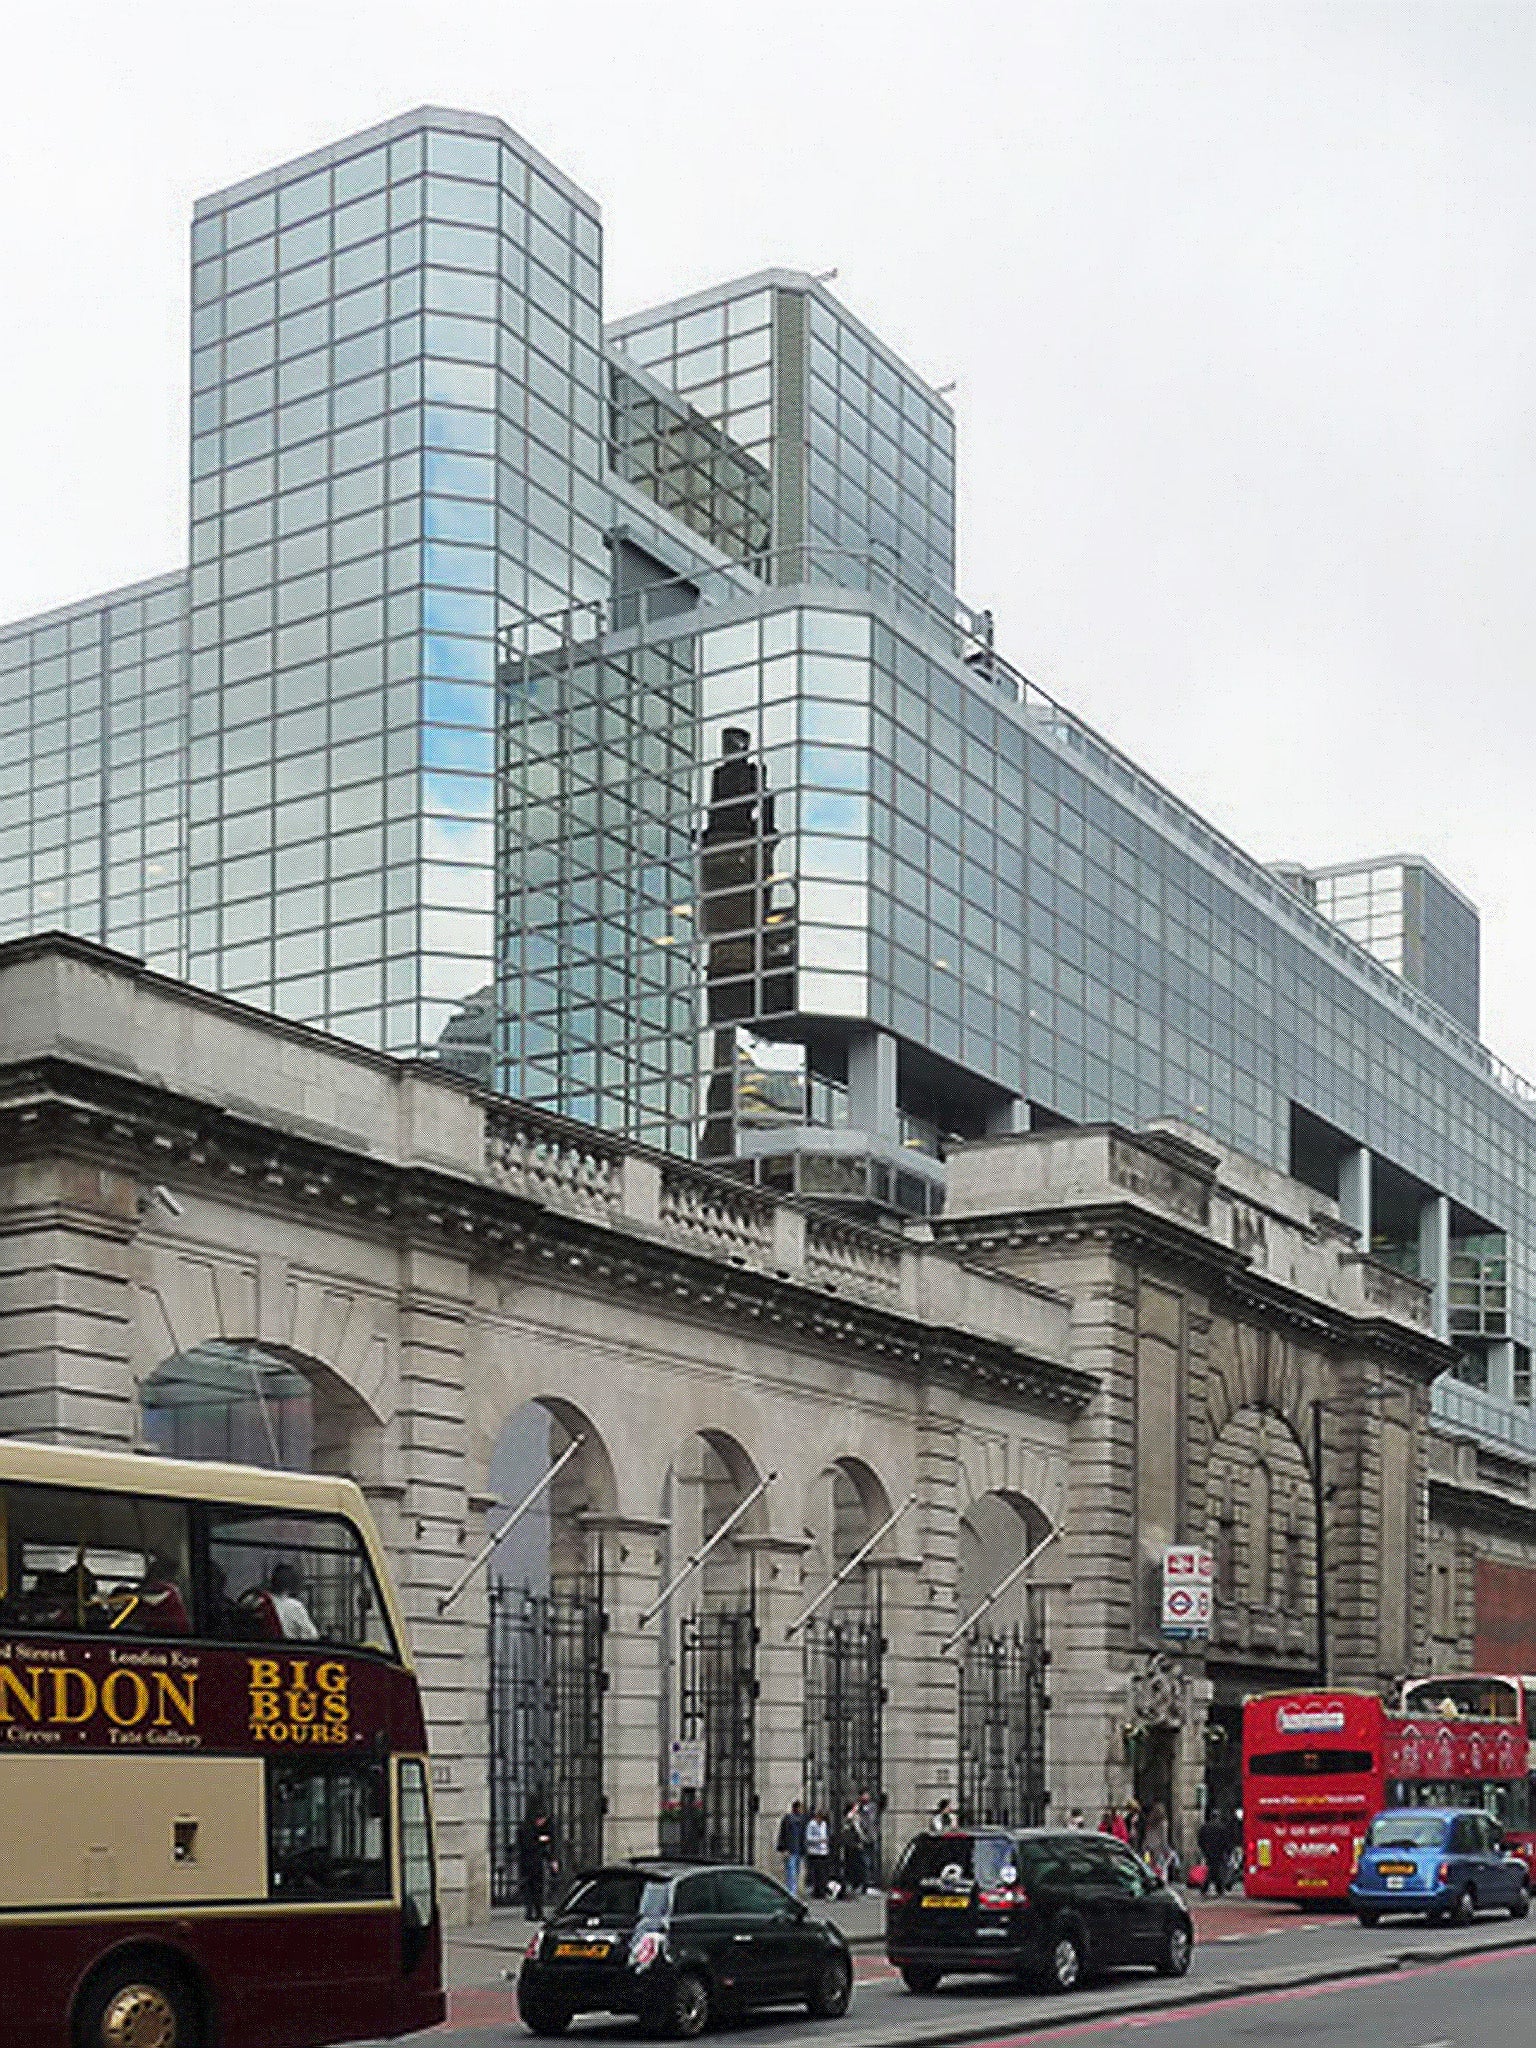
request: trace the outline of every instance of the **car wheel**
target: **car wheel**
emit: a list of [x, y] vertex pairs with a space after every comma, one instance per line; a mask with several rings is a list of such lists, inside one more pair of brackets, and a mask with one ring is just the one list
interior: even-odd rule
[[1528, 1915], [1530, 1908], [1530, 1893], [1527, 1885], [1522, 1883], [1509, 1908], [1511, 1919], [1524, 1919]]
[[1377, 1926], [1380, 1917], [1377, 1910], [1368, 1908], [1360, 1908], [1357, 1912], [1357, 1919], [1360, 1926], [1364, 1928], [1373, 1928]]
[[810, 2016], [817, 2019], [836, 2019], [846, 2015], [852, 1995], [852, 1974], [850, 1962], [840, 1954], [825, 1958], [817, 1967], [806, 2002]]
[[710, 1993], [704, 1980], [693, 1971], [682, 1971], [674, 1980], [670, 2007], [668, 2031], [672, 2037], [691, 2040], [698, 2037], [707, 2029], [710, 2017]]
[[572, 2018], [570, 2009], [555, 1999], [535, 1992], [518, 2000], [519, 2016], [531, 2032], [542, 2037], [553, 2037], [564, 2033], [569, 2026]]
[[1471, 1886], [1465, 1886], [1456, 1896], [1451, 1906], [1449, 1916], [1453, 1925], [1460, 1927], [1468, 1926], [1474, 1921], [1477, 1910], [1477, 1901], [1475, 1892]]
[[1085, 1956], [1083, 1940], [1079, 1931], [1069, 1923], [1059, 1923], [1050, 1937], [1046, 1960], [1045, 1978], [1047, 1988], [1054, 1992], [1068, 1992], [1078, 1987], [1084, 1974]]
[[941, 1972], [930, 1967], [909, 1964], [901, 1966], [901, 1975], [909, 1992], [916, 1995], [926, 1995], [936, 1991], [941, 1978]]
[[103, 1974], [84, 1994], [76, 2021], [76, 2038], [81, 2048], [200, 2048], [202, 2030], [195, 2004], [183, 1980], [150, 1962], [127, 1963]]
[[1183, 1977], [1189, 1970], [1193, 1946], [1190, 1931], [1181, 1920], [1173, 1920], [1165, 1929], [1158, 1953], [1156, 1966], [1159, 1974], [1169, 1977]]

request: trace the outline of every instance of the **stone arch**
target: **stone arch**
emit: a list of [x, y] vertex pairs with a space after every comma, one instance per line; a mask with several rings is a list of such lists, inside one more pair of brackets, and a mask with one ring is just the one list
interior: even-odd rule
[[586, 1575], [592, 1564], [594, 1520], [615, 1514], [618, 1502], [617, 1478], [608, 1444], [590, 1416], [567, 1396], [541, 1393], [530, 1396], [504, 1418], [488, 1456], [487, 1538], [505, 1523], [512, 1511], [574, 1443], [581, 1447], [493, 1553], [487, 1568], [492, 1581], [543, 1593], [558, 1585], [573, 1586]]
[[[1051, 1519], [1039, 1502], [1017, 1489], [999, 1487], [974, 1495], [960, 1513], [957, 1538], [957, 1617], [968, 1615], [1049, 1532]], [[1024, 1620], [1030, 1574], [1026, 1574], [987, 1613], [984, 1624], [989, 1633], [1007, 1629]]]
[[240, 1337], [209, 1336], [162, 1359], [137, 1381], [137, 1426], [144, 1439], [167, 1454], [345, 1475], [365, 1482], [379, 1477], [383, 1459], [384, 1419], [358, 1389], [329, 1364], [290, 1345]]
[[1253, 1651], [1308, 1656], [1316, 1639], [1315, 1484], [1300, 1430], [1291, 1416], [1272, 1405], [1249, 1402], [1230, 1412], [1213, 1434], [1206, 1475], [1207, 1532], [1216, 1557], [1214, 1631], [1217, 1641]]
[[[804, 1582], [808, 1597], [834, 1577], [889, 1518], [893, 1507], [889, 1489], [868, 1461], [849, 1453], [830, 1459], [806, 1486], [803, 1522], [807, 1550], [804, 1561]], [[861, 1567], [838, 1590], [831, 1604], [839, 1607], [863, 1604], [871, 1574]]]
[[[718, 1426], [704, 1425], [687, 1434], [674, 1450], [662, 1482], [660, 1510], [665, 1532], [663, 1541], [664, 1575], [668, 1579], [705, 1545], [749, 1496], [765, 1475], [738, 1436]], [[767, 1495], [759, 1496], [723, 1541], [717, 1544], [679, 1595], [682, 1606], [732, 1606], [747, 1598], [753, 1579], [751, 1559], [752, 1539], [767, 1535], [771, 1526]]]

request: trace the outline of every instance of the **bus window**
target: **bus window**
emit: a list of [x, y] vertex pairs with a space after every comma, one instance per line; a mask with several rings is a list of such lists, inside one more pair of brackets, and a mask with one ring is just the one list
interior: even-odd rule
[[400, 1833], [403, 1962], [408, 1974], [424, 1949], [435, 1910], [433, 1850], [424, 1765], [418, 1759], [402, 1759], [399, 1765]]
[[392, 1639], [369, 1560], [355, 1528], [339, 1517], [282, 1513], [219, 1505], [207, 1509], [211, 1633], [240, 1640], [298, 1640], [392, 1651]]
[[1503, 1721], [1519, 1721], [1519, 1699], [1516, 1687], [1505, 1679], [1474, 1676], [1451, 1676], [1422, 1681], [1405, 1689], [1404, 1712], [1447, 1720], [1466, 1717]]
[[129, 1495], [10, 1483], [0, 1489], [0, 1526], [4, 1539], [4, 1560], [0, 1567], [0, 1624], [16, 1629], [144, 1636], [187, 1635], [191, 1626], [188, 1519], [184, 1505]]
[[389, 1893], [389, 1872], [386, 1848], [386, 1784], [383, 1766], [373, 1763], [286, 1758], [268, 1761], [269, 1886], [273, 1898], [292, 1899], [383, 1897]]

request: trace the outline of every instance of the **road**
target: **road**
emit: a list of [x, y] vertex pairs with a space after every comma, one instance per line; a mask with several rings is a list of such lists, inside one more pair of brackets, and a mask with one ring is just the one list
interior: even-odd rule
[[[1177, 1985], [1133, 1971], [1065, 1998], [1029, 1993], [987, 1980], [951, 1980], [929, 1997], [911, 1996], [877, 1953], [859, 1954], [855, 2003], [845, 2021], [812, 2025], [798, 2011], [761, 2015], [729, 2026], [727, 2038], [738, 2048], [775, 2048], [813, 2039], [817, 2048], [917, 2048], [923, 2042], [1069, 2043], [1150, 2035], [1149, 2048], [1220, 2048], [1246, 2043], [1365, 2048], [1527, 2048], [1536, 2041], [1536, 1950], [1525, 1929], [1488, 1915], [1471, 1930], [1431, 1929], [1403, 1921], [1366, 1932], [1349, 1919], [1253, 1912], [1251, 1907], [1201, 1918], [1209, 1929], [1186, 1981]], [[511, 1988], [486, 1983], [456, 1992], [448, 2028], [412, 2038], [411, 2048], [507, 2048], [530, 2039], [516, 2020]], [[568, 2042], [636, 2042], [634, 2022], [593, 2016], [574, 2023]]]

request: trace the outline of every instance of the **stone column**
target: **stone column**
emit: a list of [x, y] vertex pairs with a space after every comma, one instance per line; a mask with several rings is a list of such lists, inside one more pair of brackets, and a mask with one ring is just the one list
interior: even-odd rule
[[803, 1582], [803, 1558], [811, 1546], [807, 1539], [767, 1534], [732, 1538], [737, 1551], [752, 1560], [758, 1633], [757, 1658], [758, 1693], [755, 1732], [757, 1809], [754, 1848], [755, 1860], [763, 1868], [782, 1876], [774, 1846], [779, 1819], [794, 1798], [806, 1796], [802, 1633], [790, 1638], [786, 1632], [810, 1596]]
[[606, 1630], [604, 1640], [605, 1695], [603, 1713], [604, 1857], [612, 1861], [657, 1850], [662, 1738], [661, 1685], [661, 1631], [666, 1618], [658, 1612], [641, 1627], [640, 1619], [660, 1592], [665, 1523], [624, 1515], [591, 1513], [580, 1517], [589, 1542], [600, 1555]]
[[135, 1441], [137, 1393], [131, 1371], [133, 1303], [129, 1269], [132, 1241], [138, 1229], [138, 1182], [112, 1170], [58, 1158], [11, 1164], [0, 1176], [0, 1433], [103, 1448], [123, 1448]]
[[1433, 1326], [1435, 1336], [1444, 1343], [1449, 1338], [1449, 1309], [1448, 1292], [1450, 1239], [1449, 1232], [1449, 1201], [1445, 1195], [1429, 1196], [1421, 1208], [1419, 1219], [1419, 1277], [1434, 1287]]
[[886, 1570], [886, 1633], [889, 1644], [885, 1839], [886, 1849], [920, 1826], [939, 1797], [957, 1798], [958, 1718], [957, 1664], [941, 1648], [958, 1621], [958, 1481], [959, 1401], [953, 1390], [931, 1384], [923, 1388], [917, 1418], [916, 1490], [919, 1504], [901, 1523], [902, 1538], [915, 1547], [916, 1559], [904, 1570]]

